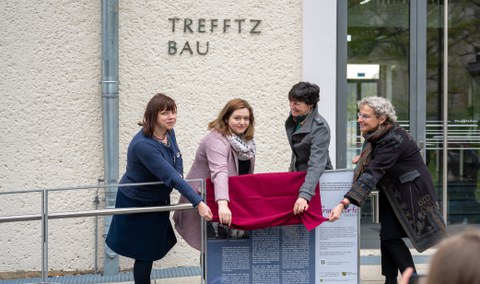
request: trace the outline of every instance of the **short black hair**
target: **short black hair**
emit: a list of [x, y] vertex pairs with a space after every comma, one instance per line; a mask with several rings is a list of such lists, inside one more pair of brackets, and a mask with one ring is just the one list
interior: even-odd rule
[[320, 90], [318, 86], [318, 85], [307, 82], [299, 82], [293, 86], [289, 92], [288, 97], [289, 101], [297, 101], [304, 102], [308, 105], [315, 105], [318, 103], [319, 99], [319, 94]]

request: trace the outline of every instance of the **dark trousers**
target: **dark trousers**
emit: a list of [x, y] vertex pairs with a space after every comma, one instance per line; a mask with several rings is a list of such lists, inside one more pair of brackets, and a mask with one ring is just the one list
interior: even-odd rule
[[[387, 279], [388, 284], [388, 279], [392, 279], [390, 283], [397, 283], [396, 280], [399, 269], [402, 274], [406, 268], [411, 267], [416, 271], [412, 256], [408, 248], [405, 243], [402, 239], [392, 239], [388, 240], [381, 240], [381, 263], [382, 273]], [[395, 282], [392, 280], [395, 279]]]
[[412, 256], [408, 248], [402, 238], [407, 237], [407, 235], [395, 214], [395, 213], [384, 192], [380, 190], [380, 218], [381, 226], [380, 230], [381, 248], [381, 263], [382, 273], [386, 278], [386, 283], [397, 283], [398, 271], [403, 272], [407, 267], [411, 267], [416, 271]]

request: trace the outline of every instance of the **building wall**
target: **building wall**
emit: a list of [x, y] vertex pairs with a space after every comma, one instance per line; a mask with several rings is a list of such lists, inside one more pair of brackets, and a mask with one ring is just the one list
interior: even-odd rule
[[[137, 122], [141, 120], [146, 104], [154, 93], [163, 92], [175, 99], [178, 105], [177, 138], [183, 153], [185, 172], [190, 168], [198, 142], [207, 133], [206, 126], [229, 99], [238, 97], [246, 99], [252, 104], [257, 122], [256, 126], [257, 156], [256, 172], [279, 172], [288, 170], [290, 151], [284, 131], [284, 122], [289, 110], [287, 96], [289, 88], [303, 78], [303, 19], [304, 2], [293, 0], [251, 0], [247, 1], [215, 0], [181, 1], [168, 0], [164, 1], [120, 1], [119, 15], [120, 89], [119, 99], [120, 177], [126, 165], [126, 151], [131, 138], [139, 129]], [[24, 1], [6, 0], [0, 2], [0, 192], [17, 191], [41, 188], [58, 188], [93, 185], [103, 176], [103, 158], [101, 100], [101, 7], [100, 1], [41, 0]], [[49, 222], [49, 268], [53, 270], [93, 270], [96, 251], [100, 268], [103, 260], [102, 217], [99, 222], [99, 248], [95, 247], [95, 218], [55, 219]], [[0, 254], [0, 272], [41, 270], [40, 221], [16, 223], [0, 223], [0, 246], [5, 253]], [[94, 209], [96, 195], [102, 200], [102, 191], [94, 188], [53, 192], [49, 197], [49, 212], [55, 212]], [[41, 208], [40, 193], [0, 195], [0, 216], [38, 214]], [[180, 239], [178, 245], [163, 259], [154, 264], [158, 267], [198, 265], [198, 252], [190, 248]], [[321, 106], [329, 120], [334, 118], [334, 107], [329, 103], [327, 107]], [[334, 15], [334, 1], [327, 1], [329, 10], [321, 13]], [[121, 268], [130, 268], [131, 261], [121, 258]], [[211, 32], [210, 22], [215, 18], [218, 24]], [[335, 93], [329, 92], [327, 101], [334, 102]], [[230, 26], [223, 30], [224, 20], [230, 20]], [[192, 24], [185, 29], [191, 18]]]
[[[0, 3], [0, 181], [0, 192], [91, 184], [96, 184], [98, 176], [103, 176], [102, 134], [100, 86], [101, 26], [99, 1], [13, 1], [7, 0]], [[50, 223], [49, 266], [53, 269], [73, 270], [84, 267], [92, 267], [92, 261], [94, 223], [92, 218], [56, 220]], [[2, 249], [0, 256], [0, 271], [41, 270], [41, 227], [39, 221], [0, 224], [0, 245]], [[31, 214], [39, 214], [41, 209], [41, 196], [37, 193], [0, 196], [0, 216]], [[93, 209], [94, 191], [77, 190], [66, 194], [58, 192], [50, 196], [50, 211]]]

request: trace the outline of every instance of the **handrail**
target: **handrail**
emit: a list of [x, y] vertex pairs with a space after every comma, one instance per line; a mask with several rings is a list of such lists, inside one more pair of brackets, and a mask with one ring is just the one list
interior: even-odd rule
[[[72, 211], [48, 213], [47, 216], [50, 219], [99, 216], [135, 213], [161, 212], [165, 211], [191, 209], [193, 205], [187, 203], [185, 204], [171, 205], [151, 207], [140, 207], [120, 208], [104, 209], [92, 210]], [[0, 195], [36, 193], [60, 191], [86, 189], [134, 186], [157, 185], [163, 184], [163, 182], [141, 182], [139, 183], [126, 183], [120, 184], [96, 185], [76, 186], [40, 189], [20, 190], [4, 192], [0, 192]], [[6, 216], [0, 217], [0, 223], [8, 222], [41, 220], [43, 214], [26, 214], [28, 215]], [[205, 182], [201, 179], [190, 179], [186, 182]]]
[[[49, 212], [48, 207], [48, 192], [63, 191], [85, 189], [95, 189], [102, 188], [135, 186], [156, 185], [164, 184], [161, 182], [141, 182], [143, 183], [102, 184], [53, 188], [41, 189], [20, 190], [4, 192], [0, 192], [0, 195], [14, 194], [37, 193], [41, 194], [41, 214], [31, 214], [7, 216], [0, 216], [0, 223], [13, 222], [30, 221], [41, 220], [42, 236], [42, 280], [38, 283], [43, 284], [47, 284], [48, 274], [48, 219], [54, 219], [99, 216], [127, 214], [147, 213], [177, 210], [182, 210], [194, 208], [191, 203], [168, 205], [161, 206], [143, 207], [115, 208], [88, 210], [71, 211], [57, 212]], [[201, 182], [201, 195], [205, 199], [205, 179], [190, 179], [184, 181], [191, 182]], [[204, 230], [204, 222], [202, 222], [202, 230]], [[205, 242], [202, 235], [202, 243]], [[202, 246], [202, 254], [204, 249]]]
[[[101, 185], [101, 184], [78, 186], [60, 187], [54, 188], [38, 189], [16, 190], [17, 191], [0, 192], [0, 195], [10, 194], [27, 193], [35, 193], [35, 192], [39, 193], [43, 191], [49, 191], [47, 192], [58, 191], [72, 190], [87, 189], [97, 188], [120, 187], [135, 186], [156, 185], [160, 185], [164, 182], [140, 182], [138, 183], [125, 183], [105, 184]], [[203, 179], [185, 179], [185, 181], [190, 182], [203, 182]]]
[[[194, 206], [186, 202], [185, 204], [167, 205], [163, 206], [145, 207], [116, 208], [112, 209], [84, 210], [80, 211], [76, 211], [56, 212], [47, 214], [48, 219], [60, 219], [65, 218], [86, 217], [103, 216], [110, 215], [129, 214], [140, 213], [163, 212], [168, 211], [190, 209]], [[24, 215], [10, 216], [0, 217], [0, 223], [7, 222], [32, 221], [35, 220], [42, 220], [42, 214], [32, 214], [30, 215]]]

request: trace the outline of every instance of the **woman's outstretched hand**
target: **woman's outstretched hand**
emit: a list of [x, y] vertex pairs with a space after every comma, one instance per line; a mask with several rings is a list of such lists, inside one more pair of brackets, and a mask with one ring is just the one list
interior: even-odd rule
[[335, 207], [332, 209], [329, 215], [328, 220], [330, 222], [334, 222], [339, 219], [344, 209], [344, 205], [340, 203]]
[[199, 215], [207, 221], [211, 221], [213, 216], [213, 215], [209, 207], [203, 201], [199, 203], [197, 207], [199, 214]]

